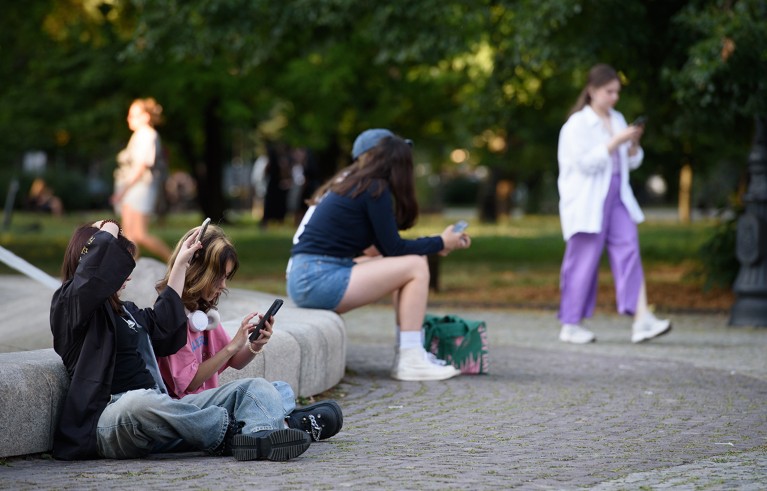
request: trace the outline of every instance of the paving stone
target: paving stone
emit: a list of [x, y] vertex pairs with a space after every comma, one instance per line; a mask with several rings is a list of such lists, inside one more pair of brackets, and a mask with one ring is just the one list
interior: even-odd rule
[[0, 488], [9, 489], [247, 489], [511, 489], [560, 489], [589, 488], [602, 490], [641, 489], [763, 489], [767, 468], [767, 329], [727, 328], [725, 316], [673, 315], [674, 329], [668, 336], [636, 346], [629, 341], [629, 320], [613, 315], [598, 315], [590, 324], [600, 340], [593, 345], [573, 346], [557, 342], [558, 327], [554, 313], [535, 311], [459, 311], [460, 316], [487, 320], [490, 338], [491, 375], [463, 376], [442, 382], [402, 382], [389, 379], [394, 337], [392, 312], [376, 305], [343, 315], [348, 334], [347, 371], [340, 384], [324, 396], [336, 398], [344, 409], [344, 429], [335, 437], [312, 445], [302, 457], [286, 462], [237, 462], [229, 458], [211, 458], [198, 453], [155, 456], [146, 460], [60, 462], [41, 456], [7, 459], [0, 468]]

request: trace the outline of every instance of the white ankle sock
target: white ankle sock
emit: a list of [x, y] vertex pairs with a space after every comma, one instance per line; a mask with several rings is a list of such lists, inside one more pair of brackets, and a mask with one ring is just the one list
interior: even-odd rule
[[399, 349], [407, 349], [411, 348], [422, 347], [421, 335], [421, 331], [399, 331]]

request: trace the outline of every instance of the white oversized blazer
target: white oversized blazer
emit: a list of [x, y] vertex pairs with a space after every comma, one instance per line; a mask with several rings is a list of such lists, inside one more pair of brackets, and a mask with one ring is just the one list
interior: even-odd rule
[[[560, 131], [558, 147], [558, 158], [559, 166], [558, 187], [560, 198], [559, 207], [563, 236], [566, 241], [573, 235], [580, 232], [597, 233], [601, 232], [603, 216], [603, 207], [608, 191], [612, 175], [612, 160], [607, 149], [611, 136], [593, 109], [587, 105], [581, 110], [571, 115]], [[629, 171], [638, 168], [644, 156], [641, 146], [635, 155], [628, 157], [629, 142], [620, 145], [618, 149], [620, 157], [620, 197], [635, 224], [644, 221], [644, 216], [629, 185]], [[614, 110], [610, 110], [611, 127], [615, 134], [626, 128], [627, 124], [622, 114]]]

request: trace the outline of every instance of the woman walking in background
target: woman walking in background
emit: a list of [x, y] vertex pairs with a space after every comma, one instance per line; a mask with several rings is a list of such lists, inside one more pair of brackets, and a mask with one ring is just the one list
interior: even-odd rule
[[154, 213], [162, 182], [157, 178], [159, 161], [158, 157], [161, 153], [159, 136], [154, 127], [160, 120], [163, 108], [152, 98], [134, 100], [129, 109], [127, 119], [128, 125], [133, 133], [126, 148], [119, 153], [117, 158], [118, 166], [115, 172], [115, 191], [111, 199], [116, 211], [121, 217], [125, 236], [138, 246], [143, 247], [166, 262], [171, 254], [171, 249], [159, 238], [148, 233], [149, 221]]
[[602, 254], [606, 247], [615, 282], [617, 310], [620, 314], [634, 315], [632, 342], [642, 342], [667, 333], [672, 327], [670, 321], [657, 319], [648, 309], [645, 282], [640, 255], [637, 224], [645, 220], [629, 184], [629, 171], [641, 166], [644, 153], [639, 143], [644, 129], [644, 124], [627, 125], [622, 114], [614, 110], [622, 86], [616, 71], [608, 65], [598, 64], [590, 70], [587, 84], [560, 133], [558, 151], [559, 170], [558, 185], [560, 197], [559, 209], [566, 249], [561, 269], [560, 341], [580, 344], [595, 341], [595, 334], [581, 326], [582, 319], [592, 316], [595, 308], [599, 265]]

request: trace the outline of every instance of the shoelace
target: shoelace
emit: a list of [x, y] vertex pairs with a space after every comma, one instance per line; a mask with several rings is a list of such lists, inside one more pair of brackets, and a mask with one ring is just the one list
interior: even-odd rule
[[312, 428], [311, 432], [312, 436], [312, 438], [316, 441], [320, 440], [320, 436], [322, 431], [322, 427], [317, 423], [315, 418], [314, 415], [309, 415], [308, 417], [311, 423]]
[[434, 354], [430, 352], [426, 352], [426, 360], [431, 363], [440, 366], [446, 366], [447, 362], [444, 360], [438, 359]]

